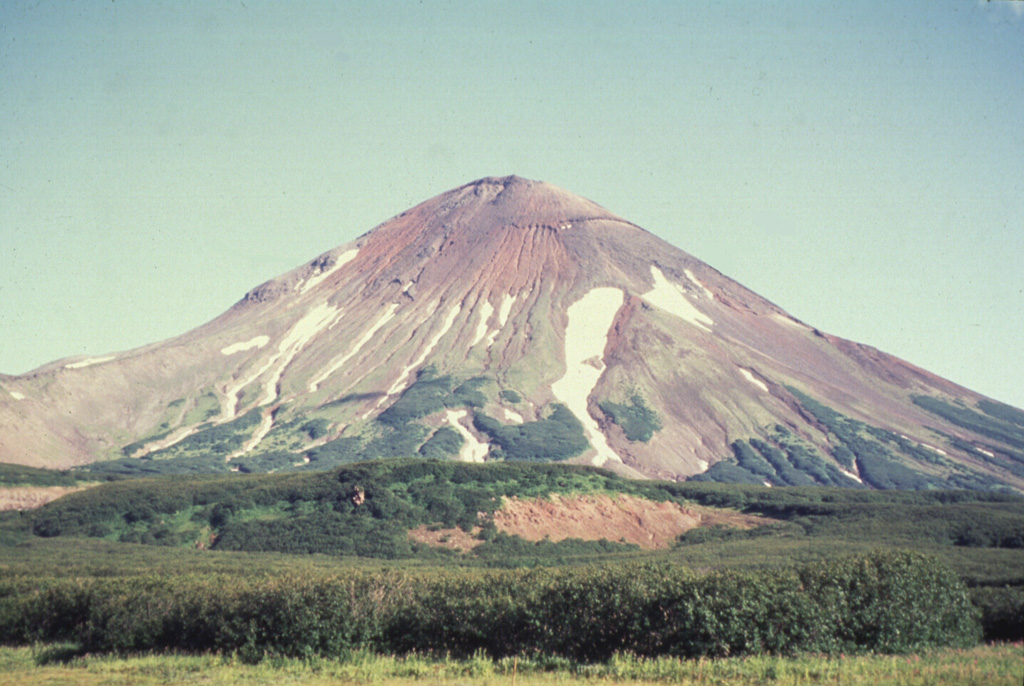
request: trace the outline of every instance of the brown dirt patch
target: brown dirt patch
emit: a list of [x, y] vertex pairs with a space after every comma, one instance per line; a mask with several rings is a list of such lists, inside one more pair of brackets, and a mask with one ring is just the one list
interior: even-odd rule
[[478, 527], [467, 533], [458, 528], [447, 529], [434, 529], [426, 525], [422, 525], [409, 531], [409, 538], [413, 541], [437, 547], [441, 547], [452, 550], [467, 551], [484, 542], [477, 539], [476, 535], [480, 532]]
[[[592, 494], [565, 496], [551, 493], [548, 497], [524, 500], [514, 497], [503, 499], [502, 507], [495, 513], [493, 521], [499, 531], [531, 541], [547, 539], [555, 542], [570, 538], [594, 541], [604, 539], [635, 544], [645, 549], [669, 548], [682, 533], [697, 527], [724, 526], [747, 529], [774, 522], [772, 519], [696, 505], [683, 506], [672, 502], [657, 502], [627, 495]], [[479, 530], [464, 532], [459, 529], [436, 529], [423, 525], [409, 532], [410, 540], [463, 552], [483, 543], [475, 537]]]
[[769, 523], [773, 520], [745, 514], [694, 505], [684, 506], [670, 502], [657, 502], [627, 495], [592, 494], [566, 497], [552, 494], [547, 498], [530, 500], [506, 499], [494, 520], [498, 530], [534, 541], [548, 538], [553, 541], [574, 538], [591, 541], [605, 539], [610, 541], [632, 543], [646, 549], [666, 548], [671, 546], [679, 535], [693, 528], [721, 525], [747, 529]]
[[70, 493], [83, 490], [83, 487], [14, 487], [10, 488], [0, 488], [0, 511], [35, 509], [51, 501]]

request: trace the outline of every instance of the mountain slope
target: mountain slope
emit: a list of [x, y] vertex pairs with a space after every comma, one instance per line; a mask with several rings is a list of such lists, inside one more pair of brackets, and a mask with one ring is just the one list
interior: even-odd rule
[[358, 238], [254, 289], [221, 317], [175, 339], [103, 358], [60, 360], [21, 377], [0, 377], [0, 461], [60, 468], [119, 457], [118, 470], [187, 471], [309, 469], [370, 457], [422, 455], [465, 459], [564, 459], [601, 465], [629, 476], [712, 479], [911, 488], [1024, 486], [1024, 415], [877, 350], [821, 333], [679, 249], [593, 203], [545, 183], [508, 177], [482, 179], [424, 202]]

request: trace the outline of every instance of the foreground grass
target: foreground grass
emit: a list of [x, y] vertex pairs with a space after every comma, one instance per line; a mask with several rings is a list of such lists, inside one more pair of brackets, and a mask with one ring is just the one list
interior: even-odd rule
[[786, 658], [766, 656], [712, 660], [635, 659], [629, 656], [616, 657], [604, 664], [580, 665], [556, 659], [492, 660], [484, 658], [465, 660], [433, 660], [416, 656], [403, 658], [358, 654], [342, 660], [266, 660], [256, 665], [241, 664], [229, 657], [168, 655], [131, 657], [79, 656], [70, 646], [0, 647], [0, 683], [22, 686], [99, 685], [201, 684], [210, 686], [259, 685], [287, 686], [293, 683], [314, 686], [342, 683], [377, 684], [384, 686], [439, 684], [547, 686], [557, 684], [667, 683], [698, 686], [739, 686], [769, 684], [844, 684], [852, 686], [884, 683], [899, 686], [953, 684], [986, 686], [1019, 685], [1024, 675], [1024, 644], [983, 645], [969, 650], [940, 650], [912, 656], [865, 656], [832, 658], [817, 656]]

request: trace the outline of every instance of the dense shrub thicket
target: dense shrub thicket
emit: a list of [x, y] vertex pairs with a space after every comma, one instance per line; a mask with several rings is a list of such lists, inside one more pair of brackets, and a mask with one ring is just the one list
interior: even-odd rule
[[337, 655], [354, 647], [389, 653], [421, 652], [466, 657], [482, 651], [492, 657], [540, 653], [584, 661], [601, 661], [623, 651], [642, 656], [719, 656], [769, 652], [910, 652], [933, 646], [970, 646], [980, 639], [979, 621], [964, 586], [952, 571], [936, 560], [912, 553], [879, 553], [783, 570], [753, 573], [720, 572], [700, 575], [675, 565], [653, 564], [598, 568], [471, 573], [352, 572], [344, 576], [318, 578], [197, 576], [123, 579], [57, 580], [43, 584], [29, 579], [0, 581], [0, 638], [3, 642], [76, 641], [89, 652], [161, 650], [220, 651], [255, 661], [266, 655], [304, 657]]
[[74, 475], [66, 471], [61, 471], [10, 464], [0, 464], [0, 486], [5, 487], [37, 486], [41, 487], [62, 486], [76, 486], [78, 482]]
[[[6, 522], [0, 519], [0, 530], [21, 530], [41, 537], [80, 536], [171, 546], [398, 558], [435, 555], [436, 551], [410, 542], [406, 531], [421, 525], [485, 529], [480, 538], [488, 542], [471, 554], [496, 561], [513, 542], [499, 541], [487, 530], [491, 514], [506, 496], [529, 498], [556, 493], [621, 493], [656, 501], [665, 500], [738, 510], [784, 521], [786, 535], [899, 545], [930, 544], [983, 548], [1024, 549], [1024, 500], [1014, 495], [974, 491], [935, 491], [901, 492], [805, 487], [775, 488], [707, 483], [644, 482], [625, 479], [603, 470], [574, 465], [515, 462], [472, 464], [445, 460], [405, 459], [359, 463], [328, 472], [302, 474], [169, 477], [115, 482], [70, 495]], [[681, 540], [686, 546], [713, 539], [762, 538], [778, 529], [766, 531], [695, 530]], [[459, 438], [457, 432], [441, 428], [426, 445]], [[530, 558], [547, 551], [560, 556], [568, 554], [566, 547], [533, 547]]]
[[505, 459], [516, 460], [543, 461], [563, 460], [577, 455], [590, 447], [586, 439], [581, 422], [565, 405], [554, 403], [548, 416], [537, 420], [518, 424], [506, 425], [480, 412], [475, 413], [473, 423], [478, 430], [488, 435], [498, 447], [491, 449], [490, 459], [495, 460]]

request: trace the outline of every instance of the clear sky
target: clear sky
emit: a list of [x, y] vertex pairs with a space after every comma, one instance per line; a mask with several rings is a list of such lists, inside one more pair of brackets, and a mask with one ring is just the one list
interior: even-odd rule
[[878, 347], [989, 396], [1024, 406], [1024, 3], [963, 0], [800, 2], [449, 1], [347, 2], [4, 0], [0, 5], [0, 373], [23, 373], [55, 358], [120, 351], [183, 333], [219, 315], [252, 287], [359, 235], [417, 202], [482, 176], [513, 174], [545, 180], [596, 201], [692, 254], [824, 331]]

